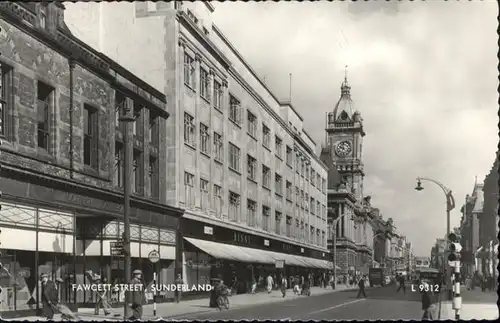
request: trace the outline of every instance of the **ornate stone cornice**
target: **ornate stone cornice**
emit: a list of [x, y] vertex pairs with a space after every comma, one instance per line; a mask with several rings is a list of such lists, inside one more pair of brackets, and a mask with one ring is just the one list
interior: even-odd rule
[[200, 54], [199, 53], [195, 53], [195, 61], [199, 61], [198, 62], [202, 61], [202, 58]]
[[222, 85], [224, 88], [228, 88], [228, 81], [226, 80], [222, 80]]
[[178, 41], [178, 45], [183, 48], [187, 47], [186, 46], [186, 42], [183, 38], [179, 38]]

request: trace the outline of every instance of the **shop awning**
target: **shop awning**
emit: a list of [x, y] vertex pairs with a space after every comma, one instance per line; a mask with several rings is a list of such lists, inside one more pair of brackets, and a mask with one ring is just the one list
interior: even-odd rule
[[185, 237], [186, 240], [201, 250], [217, 259], [223, 259], [249, 263], [275, 264], [275, 260], [269, 254], [269, 252], [262, 250], [256, 250], [249, 248], [225, 244], [193, 238], [189, 238]]

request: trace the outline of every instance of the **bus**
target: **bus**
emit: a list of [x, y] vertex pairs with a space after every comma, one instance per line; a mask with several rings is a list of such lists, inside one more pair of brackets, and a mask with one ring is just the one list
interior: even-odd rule
[[432, 284], [436, 284], [442, 286], [443, 280], [442, 272], [439, 270], [435, 268], [421, 268], [416, 272], [417, 278], [420, 281], [425, 280]]

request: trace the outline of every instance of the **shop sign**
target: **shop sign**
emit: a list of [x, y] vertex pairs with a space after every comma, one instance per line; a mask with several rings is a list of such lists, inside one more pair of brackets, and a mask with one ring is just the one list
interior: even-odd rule
[[153, 250], [148, 254], [148, 258], [152, 264], [157, 263], [160, 259], [160, 255], [158, 251], [154, 250]]
[[276, 268], [284, 268], [285, 262], [285, 260], [276, 260], [275, 265]]
[[204, 234], [211, 235], [213, 235], [213, 228], [208, 226], [204, 226]]
[[240, 232], [233, 232], [233, 241], [239, 243], [250, 245], [251, 243], [251, 237], [247, 234]]
[[270, 245], [269, 240], [265, 239], [264, 241], [264, 245], [267, 246], [269, 246]]
[[301, 248], [301, 253], [304, 253], [304, 248]]

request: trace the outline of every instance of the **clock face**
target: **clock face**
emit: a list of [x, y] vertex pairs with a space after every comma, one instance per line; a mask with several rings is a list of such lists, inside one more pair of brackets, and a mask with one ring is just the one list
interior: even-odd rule
[[336, 147], [336, 154], [340, 157], [344, 157], [348, 155], [352, 150], [351, 143], [348, 141], [342, 141], [344, 142], [340, 142]]

